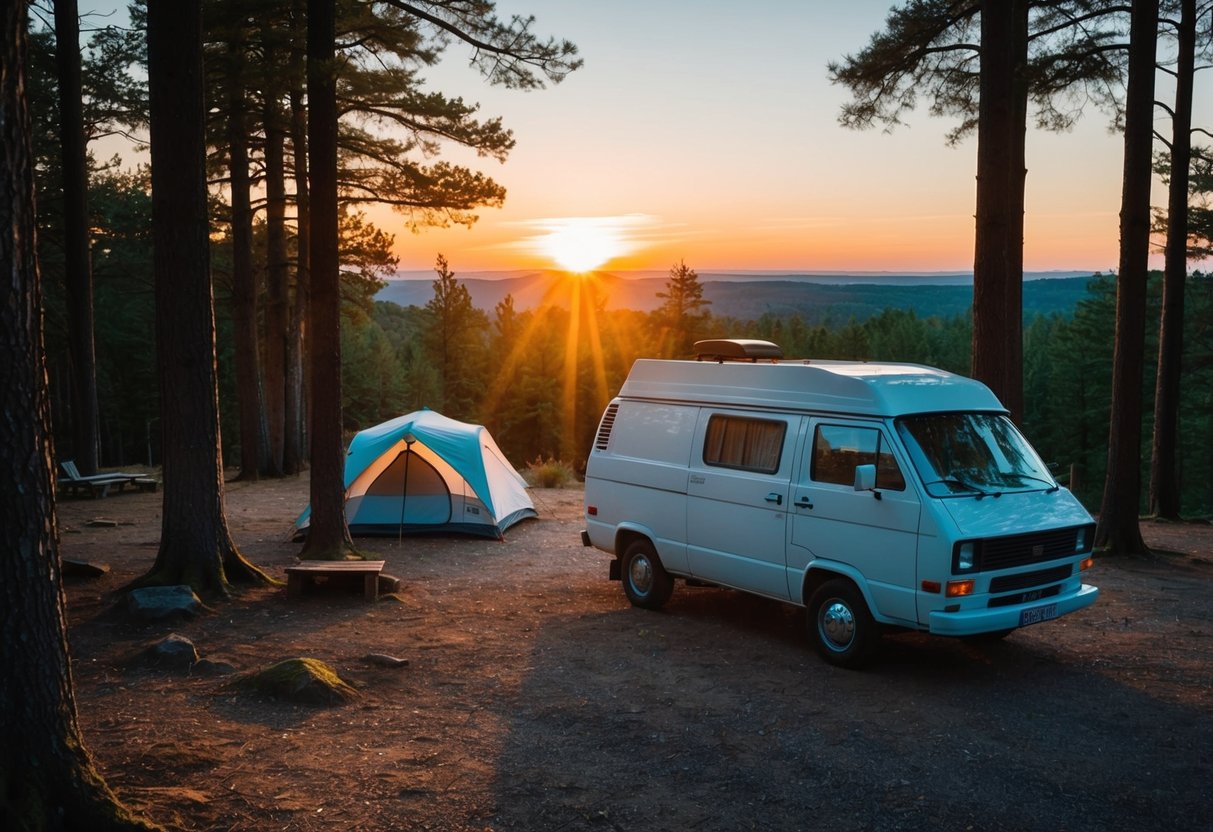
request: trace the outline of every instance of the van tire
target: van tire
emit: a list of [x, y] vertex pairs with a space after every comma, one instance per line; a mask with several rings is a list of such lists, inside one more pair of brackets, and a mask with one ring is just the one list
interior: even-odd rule
[[829, 663], [846, 668], [859, 668], [869, 660], [880, 640], [880, 632], [861, 594], [851, 581], [839, 578], [826, 581], [813, 594], [807, 609], [807, 623], [809, 634], [819, 654]]
[[629, 601], [635, 606], [655, 610], [663, 606], [672, 594], [673, 586], [673, 578], [665, 571], [653, 546], [647, 539], [637, 539], [627, 546], [621, 560], [621, 575], [624, 592]]

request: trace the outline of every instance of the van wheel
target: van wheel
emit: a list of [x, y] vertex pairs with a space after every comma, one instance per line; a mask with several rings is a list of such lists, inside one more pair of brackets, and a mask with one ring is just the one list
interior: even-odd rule
[[625, 595], [634, 606], [650, 609], [658, 609], [670, 598], [673, 588], [673, 579], [664, 569], [651, 543], [645, 539], [637, 539], [627, 546], [622, 557], [621, 574]]
[[858, 668], [867, 662], [879, 641], [880, 633], [861, 594], [849, 580], [835, 579], [823, 583], [813, 594], [807, 609], [807, 621], [809, 633], [819, 654], [829, 663], [848, 668]]

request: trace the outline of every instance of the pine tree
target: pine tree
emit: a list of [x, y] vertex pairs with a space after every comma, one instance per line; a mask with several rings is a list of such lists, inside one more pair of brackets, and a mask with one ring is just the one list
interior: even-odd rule
[[663, 305], [655, 312], [660, 332], [660, 354], [669, 357], [687, 357], [691, 354], [698, 329], [708, 315], [702, 310], [712, 302], [703, 298], [703, 289], [696, 272], [681, 261], [670, 268], [664, 291], [658, 292], [657, 297], [663, 299]]
[[156, 280], [156, 349], [161, 409], [164, 485], [160, 547], [152, 570], [136, 582], [143, 585], [187, 584], [206, 597], [227, 596], [230, 581], [269, 581], [269, 577], [244, 559], [231, 539], [224, 514], [224, 491], [219, 430], [214, 310], [210, 270], [210, 248], [205, 161], [203, 80], [200, 1], [153, 0], [148, 9], [149, 90], [150, 94], [154, 256]]
[[1137, 553], [1147, 550], [1140, 531], [1142, 402], [1146, 299], [1150, 226], [1150, 184], [1152, 176], [1152, 120], [1158, 13], [1158, 0], [1133, 0], [1128, 90], [1126, 100], [1124, 177], [1120, 226], [1121, 251], [1117, 282], [1117, 304], [1107, 471], [1095, 542], [1114, 554]]
[[427, 304], [428, 321], [424, 335], [426, 351], [439, 376], [442, 392], [439, 407], [444, 414], [456, 419], [467, 420], [475, 416], [484, 358], [484, 337], [487, 327], [485, 315], [474, 307], [468, 289], [456, 280], [445, 257], [438, 254], [435, 269], [438, 276], [433, 283], [434, 296]]
[[68, 829], [133, 830], [153, 828], [131, 817], [96, 771], [87, 752], [78, 721], [66, 632], [66, 611], [58, 547], [53, 485], [53, 454], [44, 352], [40, 282], [35, 247], [33, 160], [24, 78], [26, 3], [14, 2], [0, 5], [0, 143], [0, 269], [5, 274], [6, 302], [0, 305], [0, 408], [6, 416], [0, 422], [0, 540], [4, 555], [0, 559], [0, 737], [0, 827], [19, 830]]
[[843, 106], [839, 121], [846, 127], [897, 126], [923, 97], [929, 97], [931, 115], [958, 117], [959, 123], [947, 136], [950, 144], [977, 130], [978, 147], [978, 183], [975, 232], [972, 373], [988, 384], [1014, 414], [1022, 409], [1022, 260], [1026, 122], [1029, 100], [1035, 105], [1038, 125], [1048, 129], [1068, 129], [1083, 110], [1073, 102], [1095, 101], [1116, 109], [1106, 92], [1121, 73], [1112, 50], [1120, 6], [1087, 0], [1033, 4], [1023, 0], [916, 0], [890, 10], [885, 30], [875, 34], [865, 50], [829, 65], [831, 79], [848, 87], [854, 99]]

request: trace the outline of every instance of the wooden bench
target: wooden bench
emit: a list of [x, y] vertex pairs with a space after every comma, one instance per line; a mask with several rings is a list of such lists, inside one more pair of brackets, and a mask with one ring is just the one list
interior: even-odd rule
[[385, 561], [311, 561], [287, 567], [287, 598], [295, 598], [302, 594], [306, 586], [313, 584], [316, 577], [338, 577], [363, 576], [364, 597], [369, 601], [377, 601], [379, 577]]

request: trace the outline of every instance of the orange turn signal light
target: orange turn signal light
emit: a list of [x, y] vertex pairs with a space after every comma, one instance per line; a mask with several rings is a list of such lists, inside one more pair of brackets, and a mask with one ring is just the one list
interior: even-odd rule
[[1086, 571], [1094, 566], [1094, 557], [1087, 557], [1082, 560], [1079, 565], [1080, 571]]
[[975, 584], [973, 579], [963, 580], [949, 581], [946, 586], [946, 597], [956, 597], [970, 595], [974, 592]]
[[936, 581], [923, 580], [921, 584], [922, 591], [929, 593], [938, 594], [941, 590], [941, 583]]

